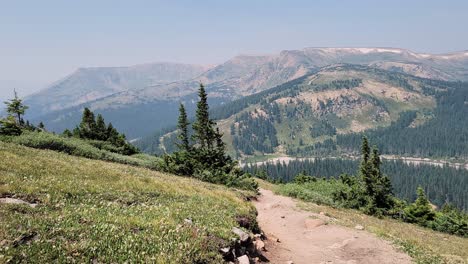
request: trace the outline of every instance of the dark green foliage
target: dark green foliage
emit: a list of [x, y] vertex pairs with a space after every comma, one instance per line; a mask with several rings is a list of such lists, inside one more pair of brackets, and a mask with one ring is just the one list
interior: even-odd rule
[[32, 128], [28, 121], [28, 125], [24, 122], [23, 117], [28, 107], [23, 104], [22, 99], [18, 98], [16, 91], [14, 91], [14, 98], [6, 102], [5, 102], [7, 110], [7, 117], [0, 119], [0, 135], [11, 135], [16, 136], [21, 134], [23, 129], [27, 129]]
[[4, 118], [0, 118], [0, 135], [11, 136], [18, 136], [27, 131], [46, 131], [44, 124], [41, 121], [37, 127], [28, 120], [24, 121], [23, 117], [25, 113], [29, 106], [24, 105], [22, 99], [18, 98], [16, 91], [14, 91], [14, 98], [6, 102], [5, 103], [7, 107], [7, 116]]
[[320, 85], [314, 89], [318, 91], [329, 90], [348, 89], [353, 89], [351, 88], [359, 87], [362, 83], [362, 79], [351, 79], [347, 80], [334, 80], [327, 84]]
[[417, 198], [414, 203], [410, 204], [409, 206], [405, 208], [404, 213], [404, 220], [411, 223], [416, 223], [422, 226], [429, 226], [430, 222], [434, 220], [435, 216], [435, 213], [431, 207], [430, 203], [425, 194], [423, 189], [420, 187], [418, 187], [417, 192]]
[[86, 107], [83, 112], [81, 123], [80, 123], [78, 129], [79, 127], [80, 138], [89, 139], [97, 139], [96, 126], [96, 122], [94, 114], [90, 109]]
[[63, 133], [64, 136], [69, 137], [73, 136], [79, 138], [93, 141], [96, 147], [106, 149], [106, 150], [126, 155], [131, 155], [139, 152], [137, 148], [131, 144], [127, 142], [125, 135], [119, 133], [113, 126], [111, 122], [106, 126], [105, 120], [101, 114], [98, 114], [96, 119], [93, 112], [89, 108], [85, 108], [83, 112], [81, 123], [71, 133], [67, 128]]
[[16, 136], [21, 134], [22, 132], [22, 128], [17, 122], [14, 116], [13, 116], [10, 115], [5, 118], [0, 119], [0, 135], [9, 135]]
[[383, 175], [380, 168], [381, 163], [378, 151], [376, 147], [374, 147], [371, 154], [368, 140], [365, 136], [362, 140], [361, 153], [361, 162], [356, 176], [343, 175], [339, 177], [343, 183], [349, 187], [345, 190], [340, 190], [333, 196], [337, 201], [348, 207], [362, 210], [368, 214], [381, 216], [382, 215], [388, 215], [388, 211], [392, 209], [393, 205], [392, 187], [389, 179]]
[[101, 140], [107, 140], [107, 127], [104, 120], [103, 116], [100, 114], [98, 114], [96, 119], [95, 134], [96, 139]]
[[[45, 130], [45, 126], [43, 122], [42, 121], [38, 124], [37, 128], [43, 131]], [[27, 123], [29, 123], [28, 120]]]
[[184, 105], [181, 103], [179, 108], [179, 112], [178, 127], [179, 131], [178, 138], [181, 142], [176, 145], [182, 150], [189, 151], [190, 149], [189, 135], [188, 128], [190, 123], [189, 123]]
[[306, 175], [305, 172], [301, 172], [301, 173], [295, 176], [294, 179], [294, 183], [301, 184], [313, 182], [316, 182], [317, 180], [317, 178], [312, 176]]
[[193, 138], [201, 149], [211, 149], [213, 146], [213, 139], [215, 132], [213, 126], [214, 122], [209, 116], [209, 108], [207, 100], [207, 95], [203, 84], [200, 84], [199, 93], [198, 91], [199, 101], [197, 104], [196, 119], [192, 126], [194, 131]]
[[226, 185], [226, 186], [252, 190], [256, 190], [258, 187], [257, 183], [251, 178], [250, 174], [245, 173], [237, 167], [237, 163], [230, 158], [225, 152], [225, 144], [222, 140], [222, 135], [217, 127], [215, 129], [216, 123], [209, 117], [209, 108], [207, 100], [207, 95], [205, 91], [204, 86], [200, 83], [199, 94], [199, 102], [197, 103], [196, 118], [193, 124], [193, 133], [192, 137], [195, 144], [191, 147], [188, 139], [189, 135], [188, 125], [189, 125], [184, 107], [180, 105], [179, 127], [179, 138], [182, 142], [176, 145], [179, 151], [164, 155], [164, 169], [165, 171], [179, 175], [191, 176], [208, 182]]
[[73, 137], [73, 133], [69, 130], [67, 129], [66, 128], [62, 134], [63, 136], [68, 137]]
[[331, 136], [336, 135], [336, 128], [331, 125], [330, 123], [325, 120], [321, 120], [310, 127], [311, 136], [313, 137], [317, 137], [325, 135]]
[[274, 148], [278, 146], [278, 141], [276, 135], [276, 130], [274, 126], [274, 119], [260, 115], [255, 109], [255, 117], [250, 114], [252, 113], [243, 113], [234, 120], [238, 124], [237, 127], [231, 130], [231, 134], [233, 137], [233, 144], [237, 151], [240, 151], [245, 154], [250, 155], [254, 154], [254, 151], [259, 151], [263, 153], [270, 153], [274, 152]]
[[[414, 127], [410, 126], [417, 116], [415, 111], [401, 113], [399, 119], [387, 127], [370, 130], [365, 132], [369, 139], [376, 143], [384, 154], [409, 155], [423, 157], [468, 157], [468, 103], [468, 83], [450, 83], [449, 88], [445, 91], [435, 91], [434, 94], [437, 102], [437, 106], [434, 112], [426, 114], [431, 118], [421, 125]], [[336, 143], [343, 151], [356, 153], [359, 148], [360, 140], [363, 134], [349, 134], [345, 135], [337, 135]], [[438, 81], [434, 81], [439, 86], [445, 87], [445, 83], [438, 83]]]
[[15, 118], [17, 123], [21, 126], [25, 124], [24, 123], [23, 117], [25, 113], [25, 112], [28, 108], [28, 106], [24, 105], [22, 101], [17, 95], [16, 91], [14, 91], [14, 98], [5, 103], [7, 106], [7, 113]]
[[116, 150], [116, 147], [107, 142], [87, 140], [71, 137], [66, 137], [46, 132], [32, 132], [26, 131], [19, 136], [9, 137], [3, 140], [9, 142], [22, 145], [33, 148], [42, 149], [46, 149], [66, 153], [75, 156], [108, 161], [145, 167], [147, 168], [159, 170], [161, 166], [159, 158], [144, 155], [145, 159], [135, 156], [124, 155], [120, 154], [121, 150]]
[[434, 221], [430, 225], [432, 229], [442, 232], [449, 233], [461, 236], [468, 237], [468, 214], [465, 213], [459, 210], [455, 207], [449, 204], [445, 204], [440, 212], [437, 212]]

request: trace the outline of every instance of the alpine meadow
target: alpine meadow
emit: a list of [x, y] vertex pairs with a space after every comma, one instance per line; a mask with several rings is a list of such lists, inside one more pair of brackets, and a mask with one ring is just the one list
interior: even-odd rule
[[0, 263], [117, 263], [338, 264], [468, 263], [468, 57], [467, 4], [463, 1], [321, 1], [174, 1], [93, 1], [65, 2], [46, 0], [2, 3], [0, 10], [0, 56], [0, 98], [4, 103], [0, 110]]

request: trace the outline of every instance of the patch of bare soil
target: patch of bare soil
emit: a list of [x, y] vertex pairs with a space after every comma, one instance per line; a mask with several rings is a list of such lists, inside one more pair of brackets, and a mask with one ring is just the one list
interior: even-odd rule
[[380, 239], [374, 235], [362, 230], [348, 228], [327, 223], [331, 220], [325, 215], [308, 212], [297, 208], [294, 200], [288, 197], [279, 196], [268, 190], [261, 189], [261, 194], [254, 203], [258, 212], [258, 219], [260, 226], [267, 237], [266, 246], [267, 251], [264, 255], [273, 263], [291, 263], [298, 264], [325, 263], [350, 264], [355, 263], [382, 264], [411, 263], [411, 258], [394, 247], [390, 242]]

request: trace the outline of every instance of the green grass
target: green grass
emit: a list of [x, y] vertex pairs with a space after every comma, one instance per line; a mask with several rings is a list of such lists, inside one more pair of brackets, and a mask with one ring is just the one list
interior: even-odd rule
[[67, 138], [50, 133], [40, 132], [24, 132], [22, 135], [13, 137], [2, 137], [0, 140], [40, 149], [48, 149], [66, 153], [75, 156], [86, 157], [86, 158], [102, 160], [131, 165], [155, 169], [159, 168], [162, 161], [156, 157], [144, 154], [137, 154], [130, 156], [115, 153], [105, 149], [101, 149], [97, 147], [98, 143], [101, 145], [106, 145], [105, 142], [88, 141], [86, 140], [75, 138]]
[[333, 206], [338, 206], [334, 200], [333, 202], [333, 192], [341, 188], [345, 187], [341, 182], [334, 180], [317, 180], [316, 182], [301, 184], [291, 183], [283, 184], [279, 184], [276, 189], [276, 192], [279, 194], [296, 198], [306, 201], [315, 203]]
[[[238, 215], [255, 219], [255, 211], [251, 204], [247, 203], [240, 194], [221, 186], [205, 183], [189, 178], [184, 178], [158, 172], [143, 168], [71, 156], [58, 152], [34, 149], [9, 143], [0, 142], [0, 197], [12, 197], [39, 204], [34, 208], [24, 205], [0, 204], [0, 263], [12, 262], [17, 263], [83, 262], [118, 263], [126, 262], [185, 263], [218, 263], [223, 262], [217, 249], [222, 245], [229, 245], [232, 237], [231, 228], [238, 225], [235, 219]], [[32, 236], [31, 240], [20, 243], [13, 242], [24, 236]], [[194, 220], [192, 225], [183, 223], [186, 218]]]

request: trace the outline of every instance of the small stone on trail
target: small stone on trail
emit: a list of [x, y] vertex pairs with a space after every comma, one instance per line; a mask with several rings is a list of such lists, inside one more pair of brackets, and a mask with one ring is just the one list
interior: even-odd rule
[[266, 251], [265, 247], [265, 243], [263, 241], [259, 240], [258, 240], [256, 241], [255, 242], [255, 246], [257, 251]]
[[323, 212], [318, 213], [321, 215], [325, 215], [325, 213]]
[[306, 229], [313, 229], [320, 226], [324, 225], [326, 223], [323, 220], [319, 219], [311, 219], [309, 218], [305, 220], [305, 225]]
[[248, 256], [247, 255], [243, 255], [239, 257], [238, 256], [237, 260], [239, 264], [250, 264], [250, 261]]
[[360, 230], [364, 230], [364, 227], [361, 225], [357, 225], [356, 224], [355, 229]]
[[281, 218], [285, 218], [284, 214], [282, 217], [281, 215]]
[[292, 261], [287, 261], [286, 264], [294, 264], [294, 262]]

